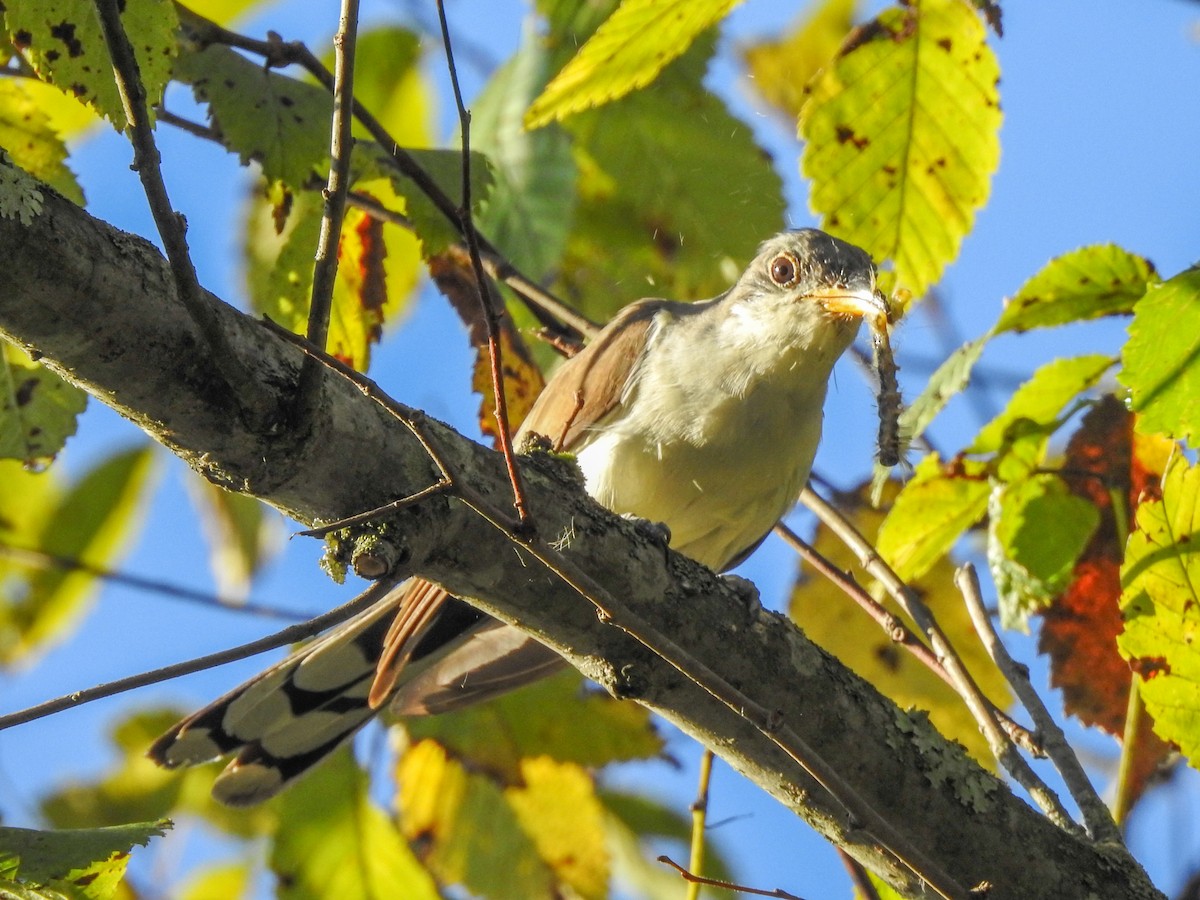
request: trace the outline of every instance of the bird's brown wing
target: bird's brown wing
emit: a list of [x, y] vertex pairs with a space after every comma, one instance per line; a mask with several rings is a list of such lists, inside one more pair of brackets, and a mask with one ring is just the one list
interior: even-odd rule
[[[518, 434], [538, 433], [548, 438], [555, 450], [569, 450], [588, 429], [610, 412], [619, 402], [645, 346], [655, 316], [664, 306], [664, 301], [648, 300], [624, 308], [586, 348], [560, 366], [530, 411]], [[413, 579], [407, 583], [396, 615], [386, 637], [368, 698], [372, 708], [383, 706], [394, 694], [402, 672], [420, 648], [422, 655], [433, 649], [425, 645], [436, 629], [438, 638], [448, 644], [480, 623], [460, 614], [461, 628], [452, 627], [447, 620], [447, 607], [462, 604], [443, 589], [422, 579]], [[457, 690], [463, 701], [482, 699], [478, 692], [493, 693], [524, 683], [552, 667], [554, 661], [536, 641], [497, 639], [479, 641], [477, 647], [454, 648], [453, 655], [435, 670], [455, 674], [463, 683]], [[438, 695], [438, 706], [446, 709], [450, 685], [441, 685], [433, 670], [414, 683], [404, 704], [413, 711], [424, 702], [416, 688], [423, 687]], [[467, 669], [480, 675], [470, 686], [460, 676]], [[490, 692], [485, 691], [484, 682], [492, 685]]]

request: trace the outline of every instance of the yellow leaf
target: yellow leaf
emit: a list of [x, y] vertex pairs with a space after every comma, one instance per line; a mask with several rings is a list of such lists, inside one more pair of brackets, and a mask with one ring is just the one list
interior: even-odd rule
[[682, 54], [699, 34], [725, 16], [741, 0], [624, 0], [621, 4], [550, 83], [530, 107], [525, 117], [526, 128], [533, 129], [586, 109], [602, 105], [650, 83], [668, 63]]
[[856, 33], [829, 67], [811, 84], [811, 95], [801, 114], [800, 135], [806, 143], [802, 166], [812, 183], [811, 204], [823, 216], [825, 229], [868, 250], [876, 260], [892, 259], [899, 285], [918, 297], [938, 280], [972, 226], [975, 213], [986, 201], [999, 156], [999, 70], [979, 17], [963, 0], [915, 0], [909, 5], [891, 8]]

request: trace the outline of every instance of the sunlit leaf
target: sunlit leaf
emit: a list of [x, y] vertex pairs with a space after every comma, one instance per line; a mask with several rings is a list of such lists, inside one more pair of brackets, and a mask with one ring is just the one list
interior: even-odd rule
[[63, 380], [59, 375], [33, 360], [17, 346], [0, 340], [0, 457], [14, 459], [33, 464], [48, 460], [61, 450], [67, 438], [75, 433], [79, 414], [86, 408], [87, 393]]
[[890, 8], [861, 29], [811, 87], [811, 97], [801, 116], [800, 133], [805, 142], [803, 173], [812, 180], [811, 202], [829, 231], [868, 250], [877, 260], [892, 259], [899, 285], [918, 297], [937, 281], [971, 228], [975, 213], [988, 198], [991, 175], [999, 162], [999, 69], [978, 16], [959, 0], [915, 0], [911, 4]]
[[499, 787], [486, 776], [469, 772], [434, 741], [424, 740], [409, 749], [401, 759], [397, 773], [398, 791], [397, 806], [401, 814], [401, 826], [407, 839], [422, 848], [422, 858], [441, 883], [463, 886], [469, 892], [495, 900], [549, 900], [552, 896], [553, 874], [539, 856], [532, 840], [525, 833]]
[[788, 32], [777, 38], [769, 38], [742, 48], [742, 54], [751, 86], [769, 105], [791, 120], [797, 119], [807, 98], [804, 88], [819, 69], [831, 60], [849, 32], [858, 6], [858, 0], [823, 0], [814, 11], [807, 7]]
[[1139, 413], [1138, 426], [1140, 430], [1157, 432], [1187, 441], [1194, 447], [1200, 445], [1200, 328], [1200, 269], [1190, 269], [1166, 282], [1151, 287], [1136, 305], [1123, 355], [1123, 368], [1118, 377], [1132, 391], [1133, 409]]
[[[140, 523], [142, 495], [151, 471], [153, 453], [148, 447], [118, 453], [99, 464], [71, 487], [53, 513], [48, 517], [34, 549], [103, 569], [112, 567]], [[62, 639], [83, 613], [97, 580], [87, 572], [45, 569], [30, 577], [26, 594], [17, 600], [0, 606], [0, 660], [6, 664], [17, 662], [52, 642]]]
[[1003, 446], [1007, 430], [1019, 420], [1027, 420], [1041, 426], [1052, 426], [1056, 418], [1069, 402], [1094, 385], [1116, 361], [1102, 354], [1057, 359], [1041, 367], [1013, 394], [1004, 410], [983, 428], [976, 437], [968, 452], [973, 453], [997, 452]]
[[593, 780], [584, 769], [574, 763], [563, 763], [544, 756], [522, 759], [521, 767], [522, 783], [506, 788], [505, 797], [514, 810], [523, 829], [532, 839], [542, 859], [550, 866], [557, 878], [585, 900], [603, 900], [608, 894], [610, 860], [606, 846], [603, 808], [595, 793]]
[[209, 116], [227, 148], [237, 153], [244, 164], [259, 162], [267, 179], [282, 181], [294, 188], [300, 188], [322, 173], [328, 163], [332, 99], [321, 87], [278, 74], [226, 47], [214, 45], [201, 50], [185, 47], [176, 63], [175, 78], [192, 86], [197, 101], [207, 103]]
[[[126, 119], [95, 5], [91, 0], [6, 0], [4, 6], [5, 26], [12, 42], [27, 58], [39, 76], [92, 107], [110, 120], [118, 131], [125, 130]], [[171, 73], [172, 64], [177, 48], [176, 31], [178, 23], [174, 5], [170, 0], [144, 0], [122, 6], [121, 20], [135, 55], [149, 107], [158, 103]]]
[[437, 900], [440, 896], [435, 884], [386, 813], [368, 798], [365, 773], [355, 764], [347, 747], [340, 749], [311, 774], [283, 794], [279, 806], [280, 825], [272, 844], [270, 864], [279, 880], [278, 897], [282, 900], [374, 900], [387, 897], [409, 900]]
[[1001, 624], [1007, 628], [1024, 628], [1029, 614], [1048, 605], [1068, 584], [1075, 565], [1099, 524], [1099, 513], [1091, 503], [1071, 493], [1058, 475], [1046, 473], [998, 487], [991, 498], [989, 522], [988, 560], [997, 589]]
[[[412, 148], [430, 147], [435, 141], [432, 125], [435, 112], [433, 105], [433, 89], [421, 65], [421, 38], [414, 31], [389, 25], [364, 29], [357, 39], [354, 87], [356, 99], [368, 109], [400, 146]], [[356, 134], [366, 137], [366, 130], [356, 122]], [[331, 70], [335, 65], [331, 53], [325, 60]]]
[[[20, 881], [80, 900], [110, 900], [122, 880], [133, 846], [147, 846], [153, 837], [163, 836], [172, 825], [167, 819], [154, 822], [130, 824], [106, 828], [53, 831], [41, 831], [0, 826], [0, 859], [14, 858]], [[11, 895], [0, 879], [0, 897]]]
[[190, 492], [200, 514], [201, 522], [210, 546], [210, 562], [220, 594], [226, 598], [243, 599], [262, 564], [279, 548], [281, 535], [278, 518], [254, 497], [229, 491], [196, 476], [188, 481]]
[[782, 183], [748, 128], [729, 113], [722, 101], [703, 88], [702, 81], [712, 45], [704, 39], [664, 72], [654, 85], [603, 108], [568, 119], [567, 128], [575, 137], [580, 169], [581, 203], [558, 285], [560, 292], [594, 320], [607, 320], [619, 308], [642, 296], [663, 296], [680, 300], [708, 298], [726, 289], [753, 256], [759, 243], [784, 227]]
[[180, 887], [177, 895], [180, 900], [240, 900], [250, 895], [251, 881], [251, 871], [247, 863], [226, 863], [204, 868], [194, 874]]
[[1121, 572], [1124, 631], [1116, 638], [1121, 652], [1141, 679], [1139, 688], [1159, 736], [1178, 745], [1193, 767], [1200, 761], [1200, 650], [1194, 638], [1200, 629], [1200, 555], [1195, 549], [1200, 536], [1200, 467], [1191, 466], [1184, 455], [1175, 453], [1163, 478], [1161, 499], [1143, 503], [1137, 510], [1136, 528], [1130, 535]]
[[920, 436], [951, 399], [963, 391], [969, 382], [974, 367], [982, 353], [990, 336], [986, 336], [966, 343], [951, 353], [929, 378], [920, 395], [901, 412], [899, 423], [900, 433], [910, 441]]
[[486, 154], [494, 166], [496, 182], [477, 220], [477, 225], [502, 252], [529, 277], [540, 280], [558, 264], [564, 251], [577, 200], [575, 164], [568, 135], [556, 124], [529, 133], [522, 125], [523, 112], [532, 96], [546, 81], [547, 55], [541, 37], [526, 33], [521, 49], [503, 66], [496, 71], [472, 106], [472, 147]]
[[266, 7], [272, 0], [188, 0], [187, 7], [192, 11], [218, 24], [228, 27], [238, 21], [247, 17], [254, 12], [256, 7]]
[[991, 487], [985, 464], [959, 458], [943, 464], [936, 454], [931, 454], [918, 464], [912, 477], [900, 492], [879, 531], [876, 547], [901, 578], [907, 581], [921, 576], [950, 551], [963, 532], [979, 521], [985, 514]]
[[685, 52], [697, 36], [724, 17], [741, 0], [625, 0], [580, 49], [578, 53], [555, 77], [530, 107], [525, 118], [526, 127], [535, 128], [586, 109], [607, 103], [649, 83], [673, 60]]
[[612, 762], [652, 758], [662, 753], [663, 744], [644, 708], [614, 700], [606, 694], [586, 690], [582, 678], [574, 671], [563, 673], [481, 705], [433, 717], [406, 719], [405, 726], [413, 740], [435, 738], [459, 758], [469, 761], [474, 769], [486, 771], [511, 784], [520, 779], [522, 758], [541, 755], [587, 767], [601, 766]]
[[35, 82], [31, 81], [27, 84], [17, 79], [0, 79], [0, 146], [6, 150], [14, 163], [81, 206], [84, 201], [83, 193], [74, 174], [66, 164], [68, 152], [62, 138], [30, 88]]
[[1054, 326], [1106, 316], [1133, 312], [1135, 304], [1155, 279], [1155, 269], [1149, 261], [1112, 244], [1086, 246], [1055, 258], [1025, 283], [1015, 295], [1008, 300], [994, 329], [996, 333]]
[[[990, 766], [992, 757], [975, 721], [956, 692], [898, 644], [832, 582], [818, 575], [803, 575], [797, 580], [789, 604], [789, 613], [809, 637], [903, 707], [915, 706], [930, 712], [930, 718], [940, 732], [963, 743], [976, 759]], [[979, 641], [959, 593], [954, 584], [954, 567], [948, 559], [939, 559], [926, 566], [920, 578], [906, 578], [929, 607], [984, 693], [1003, 709], [1011, 701], [1008, 685]], [[855, 555], [822, 525], [813, 540], [814, 547], [841, 570], [855, 569]], [[864, 487], [861, 501], [849, 511], [858, 530], [871, 540], [884, 516], [866, 503]], [[871, 591], [892, 613], [904, 618], [890, 597], [884, 601], [882, 591]], [[910, 621], [908, 626], [920, 633]]]

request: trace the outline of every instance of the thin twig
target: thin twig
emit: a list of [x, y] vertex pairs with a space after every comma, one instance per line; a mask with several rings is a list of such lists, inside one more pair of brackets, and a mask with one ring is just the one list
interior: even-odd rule
[[1088, 832], [1094, 840], [1117, 843], [1122, 841], [1120, 833], [1107, 807], [1096, 792], [1064, 734], [1031, 684], [1027, 667], [1015, 662], [999, 638], [986, 611], [976, 570], [972, 564], [966, 563], [955, 571], [955, 583], [963, 597], [975, 629], [989, 654], [1010, 684], [1041, 734], [1044, 747], [1082, 813]]
[[81, 560], [48, 553], [44, 551], [0, 544], [0, 554], [28, 566], [43, 569], [52, 567], [66, 571], [78, 571], [105, 581], [164, 596], [230, 611], [272, 618], [300, 621], [310, 618], [297, 612], [266, 605], [230, 599], [163, 581], [106, 569]]
[[928, 608], [913, 589], [903, 582], [851, 522], [810, 488], [806, 487], [801, 494], [800, 501], [828, 526], [858, 558], [862, 567], [881, 584], [924, 633], [940, 663], [952, 679], [952, 683], [974, 718], [997, 760], [1029, 794], [1052, 822], [1068, 833], [1081, 834], [1083, 829], [1073, 821], [1054, 792], [1040, 779], [1004, 732], [986, 699]]
[[[917, 635], [866, 591], [851, 574], [840, 569], [781, 521], [775, 525], [775, 532], [818, 572], [849, 596], [880, 626], [893, 642], [901, 646], [947, 684], [954, 687], [952, 680], [933, 652]], [[1029, 752], [1041, 758], [1046, 755], [1037, 737], [988, 700], [989, 704], [1008, 736]]]
[[[714, 754], [712, 750], [706, 747], [702, 749], [697, 795], [691, 806], [692, 825], [689, 866], [690, 873], [700, 876], [704, 869], [706, 842], [706, 827], [710, 788]], [[702, 881], [689, 879], [689, 886], [684, 900], [699, 900]]]
[[306, 638], [346, 620], [377, 602], [402, 579], [393, 576], [376, 582], [351, 601], [306, 622], [292, 625], [266, 637], [222, 651], [67, 694], [31, 707], [0, 717], [0, 731], [100, 699], [256, 655]]
[[530, 514], [520, 472], [516, 462], [508, 413], [500, 336], [500, 305], [482, 265], [478, 235], [474, 225], [471, 206], [470, 130], [471, 116], [464, 104], [455, 65], [451, 38], [444, 7], [444, 0], [436, 0], [447, 65], [460, 123], [462, 165], [461, 204], [458, 211], [461, 232], [467, 244], [487, 335], [491, 379], [495, 405], [496, 432], [511, 484], [520, 528], [527, 528], [531, 525]]
[[[307, 332], [309, 342], [323, 351], [327, 346], [332, 299], [338, 265], [339, 248], [349, 182], [352, 149], [353, 93], [355, 57], [359, 4], [358, 0], [342, 0], [338, 29], [334, 39], [335, 62], [330, 147], [330, 163], [324, 197], [323, 211], [315, 257]], [[306, 424], [313, 414], [325, 368], [314, 357], [306, 356], [301, 371], [294, 409], [297, 422]]]
[[1141, 741], [1141, 731], [1144, 726], [1144, 703], [1142, 699], [1139, 685], [1140, 675], [1131, 671], [1130, 685], [1116, 781], [1116, 794], [1113, 804], [1112, 815], [1116, 823], [1125, 823], [1136, 798], [1133, 789], [1133, 773], [1138, 747]]
[[95, 0], [99, 20], [111, 61], [134, 152], [131, 168], [138, 173], [153, 218], [167, 256], [178, 296], [212, 351], [213, 363], [229, 385], [241, 410], [255, 430], [266, 428], [275, 406], [267, 393], [234, 351], [215, 311], [206, 300], [189, 253], [186, 237], [186, 221], [172, 206], [161, 172], [161, 157], [155, 142], [148, 111], [146, 93], [134, 52], [121, 20], [119, 0]]
[[799, 896], [778, 888], [771, 890], [759, 889], [722, 880], [704, 877], [696, 874], [681, 866], [666, 855], [659, 855], [656, 860], [675, 869], [690, 886], [707, 885], [727, 890], [759, 896], [778, 898], [782, 900], [804, 900]]

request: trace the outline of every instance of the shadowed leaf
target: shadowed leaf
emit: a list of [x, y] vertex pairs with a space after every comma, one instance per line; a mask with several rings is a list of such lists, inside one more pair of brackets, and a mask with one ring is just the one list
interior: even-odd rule
[[0, 458], [14, 459], [33, 465], [44, 464], [53, 458], [62, 448], [67, 438], [75, 434], [78, 417], [87, 406], [87, 393], [63, 380], [58, 374], [31, 359], [22, 349], [5, 341], [0, 341]]

